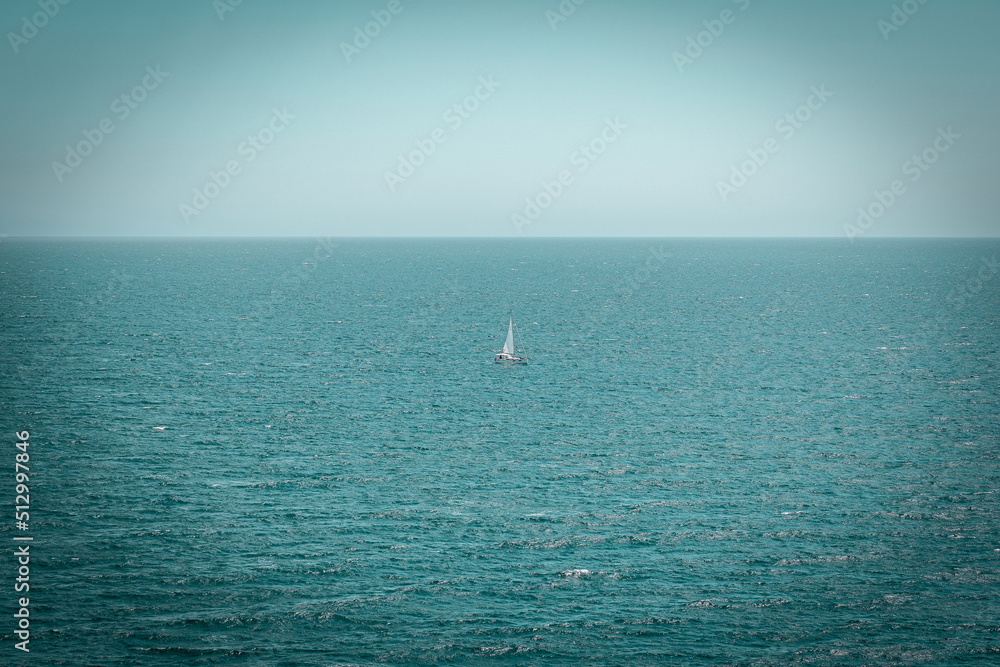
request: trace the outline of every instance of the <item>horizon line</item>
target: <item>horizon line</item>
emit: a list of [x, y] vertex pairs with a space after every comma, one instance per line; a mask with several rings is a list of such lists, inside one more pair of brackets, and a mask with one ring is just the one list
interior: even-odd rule
[[[546, 240], [844, 240], [851, 243], [855, 240], [842, 235], [830, 236], [811, 235], [807, 236], [627, 236], [466, 236], [451, 235], [393, 236], [328, 235], [303, 234], [274, 236], [270, 235], [240, 236], [233, 235], [223, 236], [137, 235], [51, 235], [39, 236], [0, 234], [0, 245], [7, 240], [119, 240], [124, 241], [137, 240], [286, 240], [309, 239], [378, 240], [513, 240], [517, 241]], [[907, 236], [875, 236], [857, 237], [860, 241], [910, 240], [1000, 240], [1000, 234], [971, 236], [941, 235]]]

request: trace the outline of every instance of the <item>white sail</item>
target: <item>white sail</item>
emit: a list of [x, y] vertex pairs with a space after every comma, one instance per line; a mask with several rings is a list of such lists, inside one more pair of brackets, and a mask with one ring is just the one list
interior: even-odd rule
[[502, 352], [509, 355], [514, 355], [514, 339], [513, 326], [512, 315], [511, 317], [507, 336]]

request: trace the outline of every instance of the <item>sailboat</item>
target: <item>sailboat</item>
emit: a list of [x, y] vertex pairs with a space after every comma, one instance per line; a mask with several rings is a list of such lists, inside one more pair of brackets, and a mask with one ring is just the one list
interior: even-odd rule
[[[516, 329], [513, 321], [513, 317], [511, 312], [509, 321], [509, 325], [506, 339], [502, 350], [495, 355], [494, 360], [497, 363], [512, 364], [527, 364], [527, 356], [517, 356], [514, 339]], [[522, 343], [521, 345], [522, 353], [524, 348]], [[520, 340], [519, 331], [518, 338]]]

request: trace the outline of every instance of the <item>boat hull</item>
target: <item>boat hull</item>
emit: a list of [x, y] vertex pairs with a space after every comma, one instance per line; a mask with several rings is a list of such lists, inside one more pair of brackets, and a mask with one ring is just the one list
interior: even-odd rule
[[527, 364], [527, 359], [522, 357], [517, 357], [501, 353], [496, 355], [493, 362], [500, 364], [512, 365], [519, 364]]

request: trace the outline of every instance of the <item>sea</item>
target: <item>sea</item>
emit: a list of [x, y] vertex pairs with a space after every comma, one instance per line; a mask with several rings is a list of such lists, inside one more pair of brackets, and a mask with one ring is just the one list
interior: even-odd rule
[[[55, 240], [6, 238], [0, 245], [0, 402], [3, 520], [0, 524], [0, 651], [4, 665], [304, 665], [1000, 665], [1000, 241], [931, 239], [297, 239]], [[16, 433], [27, 431], [29, 521], [15, 523]], [[512, 313], [527, 365], [495, 364]], [[14, 592], [22, 545], [30, 545], [30, 592]], [[29, 653], [17, 648], [21, 608], [29, 609]]]

